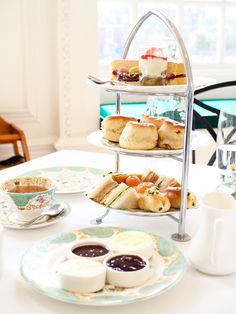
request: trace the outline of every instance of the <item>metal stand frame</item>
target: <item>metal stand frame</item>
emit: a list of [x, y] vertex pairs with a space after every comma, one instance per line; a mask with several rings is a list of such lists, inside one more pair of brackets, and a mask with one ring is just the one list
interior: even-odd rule
[[[161, 12], [156, 10], [151, 10], [144, 15], [136, 24], [127, 39], [122, 58], [126, 59], [131, 43], [142, 24], [152, 15], [161, 20], [167, 27], [174, 37], [176, 41], [183, 60], [186, 74], [187, 83], [185, 92], [176, 90], [174, 93], [163, 92], [159, 93], [158, 90], [154, 93], [145, 93], [148, 95], [175, 95], [187, 98], [186, 107], [185, 128], [183, 157], [182, 161], [181, 198], [182, 200], [179, 215], [179, 219], [171, 215], [166, 215], [178, 223], [178, 232], [171, 235], [173, 240], [183, 242], [188, 241], [192, 238], [185, 232], [186, 218], [187, 196], [190, 152], [190, 143], [193, 114], [193, 109], [194, 89], [192, 72], [188, 55], [184, 42], [179, 32], [173, 22]], [[116, 113], [120, 115], [121, 99], [121, 93], [132, 93], [130, 92], [116, 90]], [[120, 153], [115, 153], [116, 171], [119, 171], [120, 159]], [[102, 216], [92, 221], [98, 223], [102, 223], [102, 219], [109, 213], [109, 208]], [[180, 160], [177, 156], [167, 155], [162, 157], [169, 157]], [[114, 92], [114, 90], [107, 89], [107, 91]], [[139, 94], [138, 91], [132, 94]], [[131, 153], [127, 155], [133, 155]], [[156, 157], [154, 153], [153, 157]], [[139, 156], [145, 156], [144, 154]]]

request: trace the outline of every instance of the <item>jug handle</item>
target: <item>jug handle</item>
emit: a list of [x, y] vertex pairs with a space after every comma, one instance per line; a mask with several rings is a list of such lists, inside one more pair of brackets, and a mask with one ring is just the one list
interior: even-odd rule
[[217, 258], [219, 255], [219, 244], [217, 247], [217, 243], [218, 245], [220, 241], [220, 235], [222, 227], [222, 220], [221, 218], [217, 218], [214, 223], [213, 228], [213, 232], [212, 247], [211, 256], [210, 258], [211, 264], [216, 266], [217, 264]]

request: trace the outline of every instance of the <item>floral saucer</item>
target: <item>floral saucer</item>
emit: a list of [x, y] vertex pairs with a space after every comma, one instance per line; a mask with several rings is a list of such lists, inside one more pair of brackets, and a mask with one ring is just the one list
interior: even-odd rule
[[14, 229], [35, 229], [39, 228], [46, 227], [53, 224], [63, 220], [70, 214], [71, 208], [69, 204], [65, 202], [53, 200], [51, 205], [59, 204], [59, 203], [64, 205], [64, 210], [58, 215], [54, 217], [50, 217], [49, 219], [45, 218], [39, 220], [35, 223], [27, 227], [22, 227], [21, 225], [26, 221], [19, 220], [16, 215], [16, 212], [10, 209], [7, 205], [8, 204], [2, 203], [0, 205], [0, 222], [3, 226], [4, 227]]

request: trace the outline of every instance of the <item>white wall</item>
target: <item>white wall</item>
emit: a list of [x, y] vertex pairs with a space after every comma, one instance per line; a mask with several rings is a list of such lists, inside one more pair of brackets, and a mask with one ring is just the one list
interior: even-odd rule
[[[99, 120], [99, 91], [87, 85], [87, 77], [89, 73], [97, 72], [98, 54], [96, 7], [93, 0], [86, 0], [86, 9], [83, 5], [85, 1], [69, 0], [9, 0], [0, 2], [0, 36], [1, 40], [0, 53], [0, 115], [19, 126], [25, 131], [30, 149], [31, 157], [39, 156], [57, 149], [68, 147], [79, 148], [86, 148], [86, 134], [98, 128]], [[10, 147], [1, 145], [0, 150], [0, 160], [12, 154]]]

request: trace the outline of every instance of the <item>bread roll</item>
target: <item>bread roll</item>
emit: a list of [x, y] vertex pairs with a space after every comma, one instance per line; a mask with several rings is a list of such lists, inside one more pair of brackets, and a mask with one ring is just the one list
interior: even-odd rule
[[102, 122], [102, 127], [103, 137], [108, 140], [114, 142], [119, 142], [119, 138], [122, 131], [127, 123], [127, 122], [132, 121], [137, 121], [137, 119], [133, 117], [118, 115], [113, 115], [106, 117]]
[[139, 199], [138, 204], [139, 208], [145, 210], [155, 212], [165, 212], [169, 210], [170, 208], [170, 202], [168, 198], [165, 194], [161, 193], [156, 189], [151, 188], [151, 189], [145, 191], [144, 195], [141, 195]]
[[[165, 190], [165, 193], [169, 200], [172, 208], [180, 209], [181, 205], [181, 187], [170, 187]], [[188, 192], [187, 195], [187, 208], [192, 208], [196, 206], [197, 200], [195, 194], [191, 192]]]
[[157, 130], [155, 125], [148, 123], [139, 123], [131, 121], [127, 123], [120, 136], [119, 143], [120, 147], [127, 149], [134, 150], [147, 150], [152, 149], [157, 146], [158, 135]]
[[155, 125], [157, 129], [158, 131], [159, 129], [163, 124], [165, 120], [165, 118], [163, 117], [155, 117], [142, 114], [140, 121], [142, 123], [151, 123]]
[[181, 149], [183, 148], [184, 140], [184, 130], [185, 128], [183, 124], [180, 124], [170, 120], [166, 120], [160, 128], [158, 132], [158, 147], [166, 149], [176, 150], [177, 149]]

